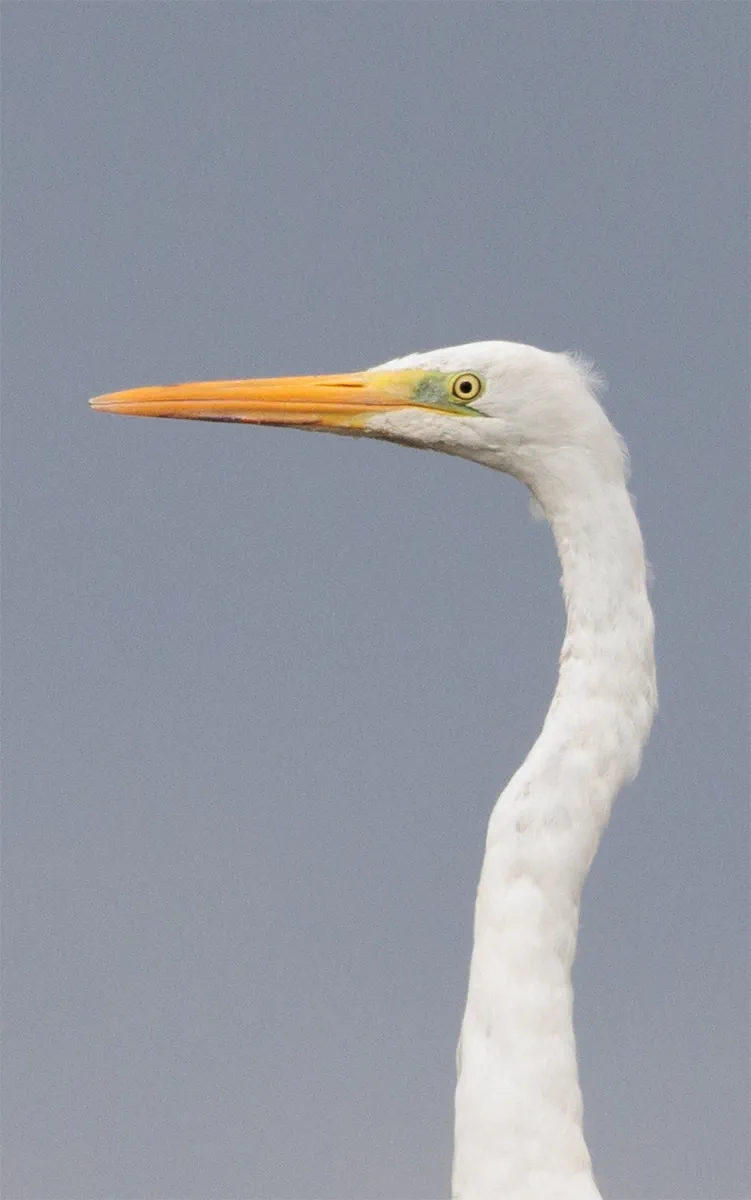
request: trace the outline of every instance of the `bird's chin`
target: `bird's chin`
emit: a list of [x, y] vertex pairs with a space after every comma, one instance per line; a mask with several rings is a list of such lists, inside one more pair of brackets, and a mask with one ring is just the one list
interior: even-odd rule
[[461, 440], [461, 428], [469, 419], [423, 409], [412, 409], [407, 408], [369, 415], [362, 431], [366, 436], [375, 437], [414, 447], [439, 450], [447, 450], [447, 442], [456, 443], [457, 439]]
[[493, 421], [431, 411], [407, 409], [369, 415], [363, 429], [352, 432], [410, 447], [431, 450], [463, 458], [499, 470], [508, 470], [501, 452], [493, 444], [496, 439], [491, 437]]

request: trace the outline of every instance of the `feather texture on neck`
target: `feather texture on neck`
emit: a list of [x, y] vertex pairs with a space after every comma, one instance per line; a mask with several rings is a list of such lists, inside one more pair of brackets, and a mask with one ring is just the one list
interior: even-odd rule
[[474, 943], [459, 1055], [453, 1195], [459, 1200], [599, 1200], [583, 1132], [573, 1022], [572, 968], [578, 931], [580, 893], [619, 788], [636, 773], [656, 705], [652, 618], [641, 535], [621, 467], [614, 470], [614, 453], [621, 459], [621, 444], [607, 421], [612, 454], [592, 454], [582, 446], [534, 455], [529, 473], [521, 457], [514, 470], [532, 489], [552, 527], [560, 560], [567, 621], [557, 688], [539, 738], [493, 808], [477, 898]]

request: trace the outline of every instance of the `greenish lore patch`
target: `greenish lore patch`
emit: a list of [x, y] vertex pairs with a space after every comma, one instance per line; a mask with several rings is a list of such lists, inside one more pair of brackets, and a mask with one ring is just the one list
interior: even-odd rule
[[458, 402], [451, 392], [450, 387], [454, 374], [448, 375], [438, 371], [425, 372], [416, 387], [412, 399], [416, 403], [443, 410], [447, 410], [458, 414], [478, 416], [482, 415], [468, 405]]

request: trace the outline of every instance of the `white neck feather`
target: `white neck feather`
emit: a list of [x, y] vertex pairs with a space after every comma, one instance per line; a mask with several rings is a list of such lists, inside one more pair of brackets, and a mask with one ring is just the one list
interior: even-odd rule
[[571, 972], [577, 939], [580, 893], [619, 787], [638, 770], [641, 749], [648, 735], [656, 702], [653, 651], [653, 620], [646, 587], [646, 569], [641, 535], [621, 471], [604, 479], [595, 456], [576, 453], [575, 460], [561, 456], [541, 474], [525, 473], [552, 526], [562, 567], [567, 624], [556, 691], [539, 739], [500, 797], [492, 813], [477, 897], [474, 944], [458, 1060], [453, 1195], [460, 1200], [595, 1200], [599, 1199], [584, 1138], [573, 1025]]

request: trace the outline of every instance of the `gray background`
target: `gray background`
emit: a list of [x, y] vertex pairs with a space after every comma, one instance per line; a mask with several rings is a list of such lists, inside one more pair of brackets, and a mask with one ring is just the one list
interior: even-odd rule
[[640, 779], [620, 799], [585, 893], [576, 1012], [589, 1144], [608, 1198], [748, 1197], [747, 469], [746, 78], [748, 7], [738, 4], [34, 4], [5, 4], [5, 614], [4, 1195], [15, 1198], [434, 1198], [448, 1193], [455, 1044], [464, 997], [473, 900], [489, 807], [537, 732], [553, 686], [562, 616], [552, 539], [517, 484], [463, 462], [383, 445], [281, 431], [94, 417], [85, 399], [105, 389], [185, 378], [355, 369], [409, 351], [493, 336], [588, 352], [610, 377], [609, 409], [634, 454], [633, 484], [654, 570], [662, 708]]

